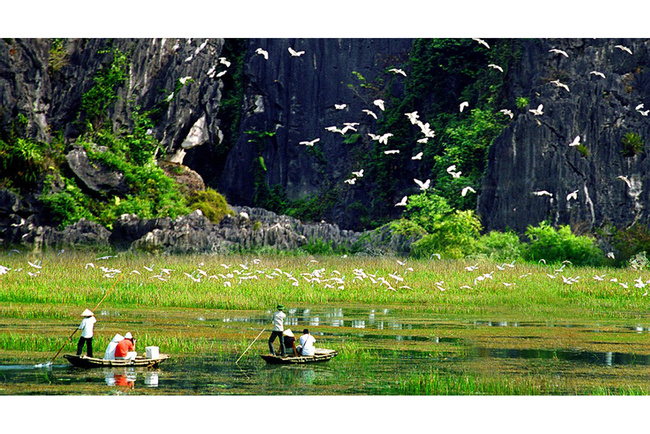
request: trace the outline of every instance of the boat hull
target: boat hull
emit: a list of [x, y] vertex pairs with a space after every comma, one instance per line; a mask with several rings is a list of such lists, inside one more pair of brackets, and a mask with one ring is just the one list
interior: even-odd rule
[[132, 360], [125, 359], [113, 360], [107, 360], [99, 358], [83, 356], [71, 355], [66, 354], [63, 357], [69, 361], [74, 366], [82, 368], [120, 367], [144, 367], [155, 368], [165, 360], [169, 358], [169, 355], [161, 354], [156, 359], [150, 359], [139, 356]]
[[265, 355], [260, 355], [268, 364], [300, 364], [320, 362], [324, 362], [329, 360], [338, 355], [338, 351], [327, 349], [316, 349], [315, 355], [311, 356], [287, 356], [283, 357], [269, 354]]

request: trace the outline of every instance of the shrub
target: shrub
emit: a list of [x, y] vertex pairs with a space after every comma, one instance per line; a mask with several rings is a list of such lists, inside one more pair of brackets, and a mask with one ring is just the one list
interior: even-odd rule
[[421, 258], [430, 258], [432, 254], [437, 253], [444, 257], [454, 259], [459, 259], [478, 252], [478, 238], [481, 228], [481, 223], [475, 215], [473, 211], [454, 211], [456, 212], [443, 217], [435, 230], [422, 238], [411, 245], [411, 253], [414, 257]]
[[479, 240], [479, 251], [495, 261], [508, 261], [520, 258], [524, 247], [516, 233], [512, 232], [505, 232], [491, 231], [487, 234], [482, 236]]
[[428, 234], [421, 226], [416, 223], [404, 218], [390, 222], [390, 229], [395, 233], [403, 236], [409, 238], [420, 238]]
[[524, 257], [529, 260], [534, 261], [538, 261], [544, 259], [549, 262], [557, 262], [566, 260], [570, 261], [575, 265], [601, 265], [604, 261], [604, 253], [597, 246], [594, 239], [588, 236], [577, 236], [572, 233], [569, 225], [561, 226], [557, 230], [551, 226], [548, 222], [542, 222], [538, 227], [529, 226], [526, 231], [526, 235], [530, 238], [530, 242], [524, 250]]
[[626, 229], [621, 229], [616, 231], [613, 237], [613, 245], [618, 252], [616, 256], [619, 261], [625, 262], [632, 258], [637, 254], [641, 252], [650, 252], [650, 228], [642, 224], [637, 223]]
[[212, 189], [209, 188], [204, 191], [199, 191], [188, 198], [187, 205], [192, 210], [198, 209], [202, 211], [203, 215], [209, 219], [213, 223], [219, 223], [226, 214], [234, 214], [229, 208], [224, 196]]
[[520, 109], [524, 109], [529, 103], [529, 99], [525, 97], [517, 97], [515, 101], [516, 107]]
[[623, 151], [623, 155], [628, 156], [633, 156], [638, 154], [642, 152], [644, 148], [643, 138], [638, 133], [629, 132], [624, 135], [622, 139]]

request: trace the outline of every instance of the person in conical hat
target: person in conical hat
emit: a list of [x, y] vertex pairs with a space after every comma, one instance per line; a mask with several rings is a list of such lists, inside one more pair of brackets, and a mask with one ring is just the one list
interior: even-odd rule
[[82, 352], [85, 343], [87, 350], [87, 357], [93, 357], [92, 341], [94, 325], [97, 321], [92, 311], [85, 309], [81, 314], [84, 318], [81, 322], [80, 326], [77, 328], [81, 330], [81, 336], [78, 343], [77, 348], [77, 355], [80, 356]]
[[135, 351], [135, 340], [130, 332], [127, 332], [124, 337], [124, 339], [117, 344], [115, 351], [115, 360], [124, 359], [134, 359], [137, 354]]
[[290, 354], [293, 350], [293, 356], [298, 356], [298, 354], [295, 343], [296, 339], [293, 333], [290, 329], [285, 329], [283, 333], [284, 345], [287, 350], [288, 350]]

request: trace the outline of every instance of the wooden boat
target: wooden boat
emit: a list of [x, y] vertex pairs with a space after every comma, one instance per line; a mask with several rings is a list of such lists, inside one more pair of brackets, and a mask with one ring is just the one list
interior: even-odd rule
[[322, 362], [327, 361], [339, 354], [336, 350], [316, 348], [314, 356], [299, 356], [289, 355], [282, 357], [278, 355], [264, 354], [260, 355], [268, 364], [298, 364], [318, 362]]
[[156, 368], [160, 363], [169, 358], [169, 355], [165, 354], [160, 354], [159, 357], [150, 359], [142, 356], [138, 356], [133, 360], [128, 359], [110, 360], [82, 355], [82, 356], [66, 354], [63, 357], [69, 361], [73, 365], [77, 367], [86, 368], [115, 367], [143, 367]]

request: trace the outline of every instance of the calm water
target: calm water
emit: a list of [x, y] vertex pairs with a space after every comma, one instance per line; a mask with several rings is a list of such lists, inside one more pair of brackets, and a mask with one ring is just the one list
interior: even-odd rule
[[[202, 354], [194, 356], [174, 356], [155, 370], [140, 368], [104, 368], [88, 370], [72, 367], [61, 356], [53, 363], [18, 364], [14, 361], [0, 358], [0, 394], [61, 394], [218, 395], [291, 395], [382, 395], [396, 393], [400, 380], [432, 372], [477, 372], [527, 376], [531, 370], [555, 379], [560, 378], [567, 382], [608, 380], [610, 385], [639, 385], [650, 372], [650, 354], [637, 351], [649, 342], [650, 332], [647, 324], [577, 324], [531, 321], [505, 321], [471, 318], [449, 321], [412, 312], [380, 308], [350, 307], [351, 308], [293, 309], [288, 311], [287, 326], [297, 332], [307, 325], [324, 347], [339, 349], [349, 342], [364, 348], [366, 356], [360, 359], [341, 355], [328, 362], [298, 366], [267, 365], [258, 355], [266, 352], [268, 331], [238, 363], [234, 363], [239, 355]], [[194, 314], [193, 320], [215, 332], [245, 333], [253, 338], [267, 323], [271, 312], [260, 312], [253, 315], [231, 315], [221, 312]], [[118, 311], [103, 311], [103, 319], [121, 315]], [[635, 351], [625, 351], [631, 339], [636, 341]], [[601, 334], [608, 337], [606, 342], [594, 341]], [[134, 322], [146, 322], [146, 318], [134, 318]], [[589, 348], [594, 347], [614, 349], [601, 351]], [[168, 324], [176, 324], [172, 317]]]

